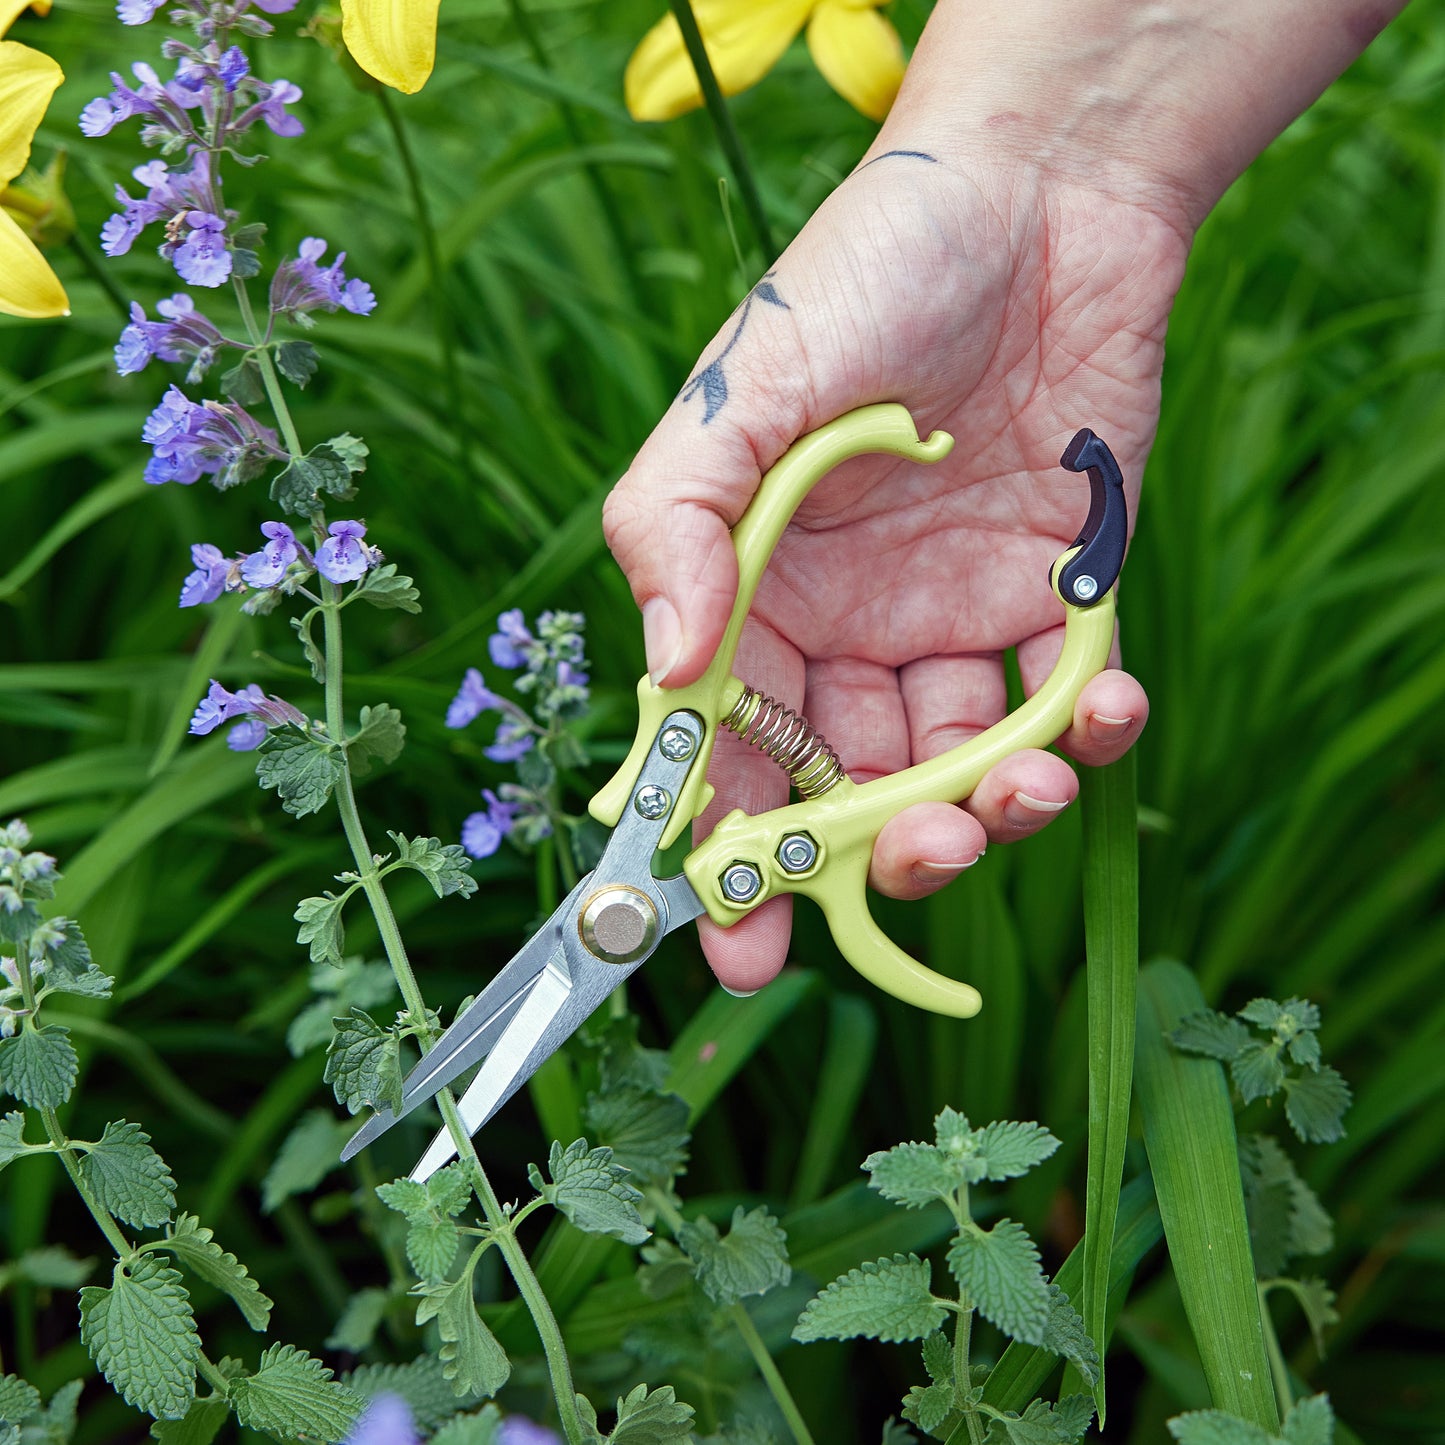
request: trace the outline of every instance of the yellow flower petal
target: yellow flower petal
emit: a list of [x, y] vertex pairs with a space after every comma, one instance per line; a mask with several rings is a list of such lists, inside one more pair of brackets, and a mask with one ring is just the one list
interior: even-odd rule
[[22, 11], [30, 5], [38, 15], [47, 15], [51, 9], [50, 0], [35, 0], [32, 6], [32, 0], [0, 0], [0, 37], [4, 34]]
[[901, 84], [905, 66], [902, 44], [895, 29], [876, 9], [839, 0], [822, 0], [808, 25], [807, 42], [814, 61], [829, 84], [858, 110], [875, 121], [884, 120]]
[[410, 95], [419, 91], [433, 72], [439, 0], [341, 0], [344, 44], [362, 69], [387, 85]]
[[[751, 87], [773, 67], [804, 24], [815, 0], [694, 0], [693, 7], [707, 54], [724, 95], [732, 95]], [[659, 121], [673, 118], [703, 104], [702, 93], [675, 17], [670, 13], [646, 34], [629, 61], [623, 80], [628, 111], [636, 120]]]
[[28, 160], [31, 139], [45, 112], [52, 94], [64, 77], [59, 65], [47, 56], [16, 42], [0, 41], [0, 189], [23, 170]]
[[0, 312], [27, 318], [43, 318], [69, 315], [69, 305], [64, 289], [40, 253], [6, 212], [0, 211]]

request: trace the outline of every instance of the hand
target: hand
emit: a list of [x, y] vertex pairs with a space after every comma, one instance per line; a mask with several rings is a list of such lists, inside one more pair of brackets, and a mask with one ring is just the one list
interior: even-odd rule
[[[930, 467], [870, 456], [845, 464], [813, 490], [779, 543], [744, 632], [735, 671], [752, 686], [802, 711], [837, 749], [850, 776], [860, 782], [936, 756], [996, 722], [1006, 711], [1003, 650], [1016, 646], [1024, 687], [1031, 694], [1048, 674], [1061, 646], [1062, 610], [1047, 584], [1047, 567], [1075, 537], [1087, 509], [1087, 483], [1060, 470], [1057, 460], [1077, 427], [1092, 426], [1114, 451], [1130, 489], [1131, 514], [1157, 421], [1165, 323], [1188, 253], [1186, 235], [1159, 214], [1020, 165], [928, 156], [887, 130], [866, 162], [838, 188], [727, 323], [606, 504], [606, 535], [643, 611], [649, 670], [656, 682], [682, 686], [702, 673], [717, 647], [736, 592], [736, 561], [729, 535], [767, 469], [796, 438], [857, 405], [896, 400], [912, 412], [921, 435], [940, 427], [957, 438], [952, 455]], [[1028, 750], [996, 766], [964, 805], [923, 804], [898, 815], [877, 839], [870, 882], [891, 897], [918, 898], [945, 884], [995, 843], [1029, 836], [1074, 800], [1078, 780], [1060, 757]], [[1121, 757], [1145, 725], [1148, 699], [1133, 677], [1110, 669], [1084, 688], [1061, 748], [1090, 766]], [[778, 898], [726, 931], [701, 920], [704, 949], [721, 983], [737, 992], [758, 989], [782, 968], [790, 932], [791, 898]], [[772, 762], [723, 735], [711, 768], [717, 796], [699, 831], [736, 806], [753, 814], [786, 802], [787, 780]]]

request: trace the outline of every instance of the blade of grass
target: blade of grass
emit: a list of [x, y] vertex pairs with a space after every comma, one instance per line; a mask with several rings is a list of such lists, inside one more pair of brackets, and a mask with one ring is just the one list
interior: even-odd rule
[[862, 997], [839, 994], [828, 1001], [828, 1042], [816, 1084], [814, 1106], [809, 1112], [791, 1197], [795, 1207], [812, 1202], [822, 1194], [833, 1169], [871, 1071], [877, 1035], [876, 1014]]

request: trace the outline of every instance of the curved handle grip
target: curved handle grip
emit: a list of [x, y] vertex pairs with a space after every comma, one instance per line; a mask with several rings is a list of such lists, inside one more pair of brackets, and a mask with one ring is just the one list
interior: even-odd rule
[[881, 453], [921, 462], [940, 461], [953, 447], [953, 438], [939, 431], [920, 441], [911, 414], [900, 404], [886, 403], [859, 408], [840, 417], [797, 441], [764, 476], [747, 511], [731, 531], [739, 566], [738, 592], [724, 636], [707, 671], [696, 682], [677, 689], [657, 688], [645, 674], [638, 684], [639, 728], [630, 752], [616, 774], [591, 800], [588, 812], [601, 823], [616, 827], [660, 726], [668, 714], [683, 707], [696, 713], [706, 724], [700, 756], [681, 791], [661, 845], [667, 848], [712, 799], [713, 789], [704, 781], [720, 719], [729, 712], [742, 691], [731, 671], [742, 629], [763, 573], [779, 537], [802, 500], [823, 476], [844, 461], [860, 455]]

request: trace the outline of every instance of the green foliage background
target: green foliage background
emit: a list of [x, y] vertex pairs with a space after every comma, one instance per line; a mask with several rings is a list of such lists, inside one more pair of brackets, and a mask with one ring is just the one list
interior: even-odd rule
[[[1300, 1158], [1337, 1222], [1336, 1248], [1319, 1265], [1341, 1296], [1324, 1363], [1296, 1316], [1275, 1305], [1293, 1367], [1364, 1440], [1445, 1439], [1438, 1300], [1445, 1241], [1437, 1168], [1445, 1142], [1443, 706], [1445, 689], [1445, 3], [1418, 0], [1230, 193], [1201, 233], [1170, 331], [1163, 418], [1120, 600], [1126, 656], [1154, 702], [1138, 761], [1143, 830], [1142, 952], [1186, 960], [1214, 1005], [1301, 993], [1323, 1006], [1325, 1055], [1357, 1089], [1345, 1140]], [[446, 0], [441, 64], [425, 91], [409, 101], [356, 89], [328, 51], [300, 37], [268, 45], [264, 65], [302, 85], [308, 134], [231, 187], [278, 255], [315, 233], [342, 247], [381, 303], [371, 319], [320, 322], [324, 369], [299, 408], [307, 438], [363, 432], [373, 450], [363, 500], [371, 537], [419, 580], [427, 612], [370, 616], [348, 637], [350, 706], [389, 700], [406, 712], [410, 747], [361, 797], [374, 826], [450, 838], [499, 769], [441, 723], [446, 703], [504, 607], [570, 606], [589, 614], [597, 784], [630, 732], [641, 628], [599, 532], [600, 501], [765, 258], [737, 267], [718, 195], [719, 156], [704, 117], [640, 128], [620, 108], [620, 71], [655, 7], [640, 0], [533, 3], [529, 37], [500, 3]], [[82, 1116], [143, 1118], [195, 1209], [277, 1299], [279, 1336], [319, 1352], [350, 1291], [386, 1279], [358, 1188], [409, 1168], [420, 1134], [392, 1139], [308, 1197], [263, 1214], [258, 1183], [299, 1117], [328, 1099], [317, 1051], [292, 1060], [283, 1035], [311, 994], [290, 911], [347, 864], [330, 819], [284, 820], [243, 759], [183, 734], [208, 676], [303, 696], [313, 687], [283, 623], [175, 608], [191, 542], [246, 545], [269, 512], [262, 492], [144, 487], [139, 432], [160, 378], [117, 378], [110, 358], [120, 312], [79, 257], [59, 255], [75, 314], [66, 324], [0, 326], [0, 815], [26, 814], [40, 846], [68, 860], [65, 902], [120, 985], [115, 1002], [73, 1002]], [[865, 989], [810, 918], [797, 932], [794, 973], [746, 1004], [722, 997], [689, 941], [671, 941], [632, 992], [697, 1119], [685, 1197], [721, 1223], [739, 1203], [767, 1202], [784, 1218], [795, 1270], [821, 1284], [867, 1257], [939, 1245], [947, 1221], [892, 1211], [864, 1192], [857, 1164], [871, 1150], [927, 1133], [938, 1108], [1047, 1123], [1064, 1147], [1009, 1195], [1054, 1268], [1080, 1232], [1086, 1099], [1077, 819], [1067, 818], [926, 904], [879, 908], [893, 936], [985, 992], [987, 1022], [929, 1019]], [[780, 242], [793, 233], [854, 162], [871, 133], [795, 51], [733, 108]], [[59, 59], [67, 74], [36, 151], [70, 150], [70, 189], [87, 251], [139, 149], [126, 134], [84, 144], [72, 119], [150, 39], [88, 2], [13, 31]], [[397, 889], [398, 910], [433, 1005], [472, 993], [523, 938], [537, 910], [528, 862], [506, 851], [478, 867], [479, 897], [437, 907], [421, 878]], [[1118, 1316], [1109, 1438], [1155, 1442], [1165, 1416], [1209, 1403], [1170, 1269], [1155, 1251]], [[593, 1395], [619, 1394], [622, 1337], [647, 1311], [628, 1289], [625, 1249], [554, 1228], [534, 1255]], [[779, 1365], [829, 1441], [874, 1440], [910, 1377], [898, 1348], [820, 1344], [783, 1350]], [[580, 1132], [577, 1069], [564, 1059], [510, 1109], [482, 1137], [502, 1197], [523, 1192], [526, 1165]], [[73, 1295], [11, 1286], [3, 1358], [46, 1391], [91, 1369], [75, 1336]], [[44, 1240], [98, 1245], [49, 1160], [16, 1164], [0, 1181], [0, 1231], [12, 1256]], [[444, 280], [434, 288], [392, 124], [399, 117], [435, 221]], [[104, 269], [124, 298], [170, 294], [175, 278], [146, 247]], [[134, 1417], [98, 1396], [83, 1438], [122, 1439]], [[490, 1321], [515, 1352], [533, 1348], [519, 1312], [499, 1303]], [[376, 956], [376, 938], [358, 915], [347, 951]], [[219, 1342], [241, 1327], [218, 1306], [205, 1326]], [[925, 7], [902, 0], [899, 23], [916, 35]], [[449, 333], [458, 369], [444, 369], [438, 327]]]

